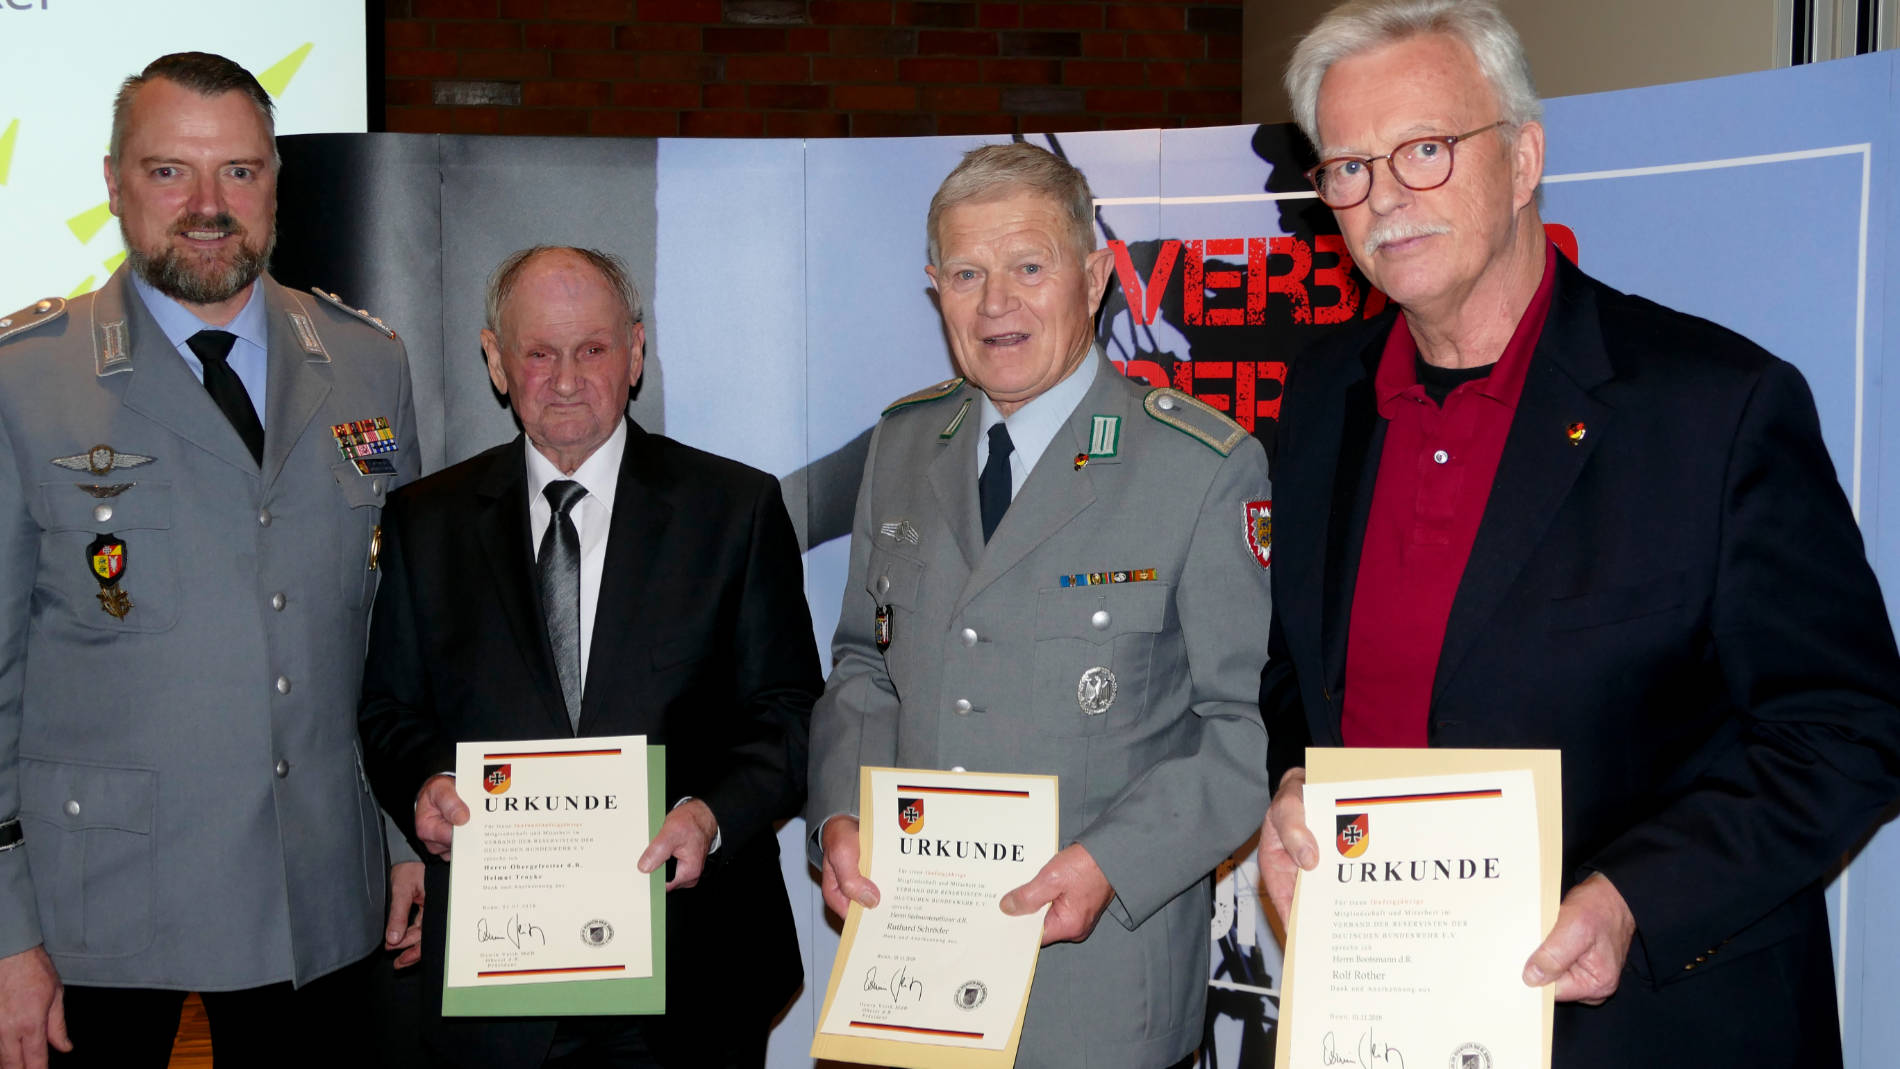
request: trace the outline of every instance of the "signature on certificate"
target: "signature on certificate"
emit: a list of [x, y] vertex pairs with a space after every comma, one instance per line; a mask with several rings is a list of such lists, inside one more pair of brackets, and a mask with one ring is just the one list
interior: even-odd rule
[[1364, 1067], [1391, 1065], [1403, 1069], [1405, 1062], [1402, 1053], [1390, 1045], [1378, 1042], [1374, 1037], [1373, 1031], [1369, 1029], [1359, 1037], [1352, 1056], [1338, 1052], [1335, 1036], [1331, 1031], [1324, 1034], [1321, 1041], [1321, 1062], [1324, 1066], [1347, 1065], [1359, 1065]]
[[913, 1001], [921, 1001], [923, 994], [923, 981], [908, 976], [905, 966], [900, 966], [888, 983], [880, 982], [877, 965], [872, 965], [866, 971], [862, 986], [862, 991], [884, 991], [889, 993], [894, 1004], [900, 1002], [906, 996], [911, 996]]
[[478, 918], [476, 935], [479, 942], [508, 941], [519, 951], [524, 941], [538, 940], [540, 945], [545, 945], [545, 934], [539, 926], [523, 922], [517, 913], [504, 922], [501, 933], [497, 934], [491, 931], [487, 917]]

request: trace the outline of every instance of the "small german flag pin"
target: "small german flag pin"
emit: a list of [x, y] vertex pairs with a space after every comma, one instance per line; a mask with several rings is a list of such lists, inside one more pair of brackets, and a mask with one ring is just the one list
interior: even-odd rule
[[1581, 443], [1587, 432], [1587, 426], [1582, 422], [1572, 422], [1566, 429], [1566, 434], [1569, 441], [1573, 446]]

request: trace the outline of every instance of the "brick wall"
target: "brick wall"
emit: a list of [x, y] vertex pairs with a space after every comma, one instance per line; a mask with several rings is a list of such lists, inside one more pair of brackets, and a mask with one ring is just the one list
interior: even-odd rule
[[1240, 122], [1241, 0], [1147, 0], [1116, 3], [1070, 0], [386, 0], [386, 116], [390, 131], [559, 135], [768, 137], [1011, 134], [1097, 129], [1216, 125]]

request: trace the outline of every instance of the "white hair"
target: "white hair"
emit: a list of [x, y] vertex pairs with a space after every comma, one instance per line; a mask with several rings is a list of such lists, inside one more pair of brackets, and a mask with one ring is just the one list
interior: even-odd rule
[[1497, 98], [1503, 121], [1513, 128], [1542, 118], [1542, 110], [1519, 36], [1492, 0], [1353, 0], [1330, 11], [1297, 46], [1289, 62], [1284, 81], [1297, 124], [1316, 147], [1320, 146], [1317, 121], [1319, 87], [1329, 67], [1342, 59], [1417, 36], [1439, 33], [1449, 36], [1468, 46]]

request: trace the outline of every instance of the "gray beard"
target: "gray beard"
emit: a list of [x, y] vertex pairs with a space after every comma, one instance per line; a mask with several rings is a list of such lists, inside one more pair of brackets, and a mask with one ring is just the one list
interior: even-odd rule
[[275, 246], [276, 237], [274, 226], [265, 250], [255, 250], [240, 239], [236, 255], [228, 264], [193, 265], [181, 250], [169, 246], [157, 257], [149, 256], [126, 239], [127, 263], [138, 276], [161, 293], [179, 302], [204, 305], [221, 303], [236, 296], [252, 284], [266, 269]]

